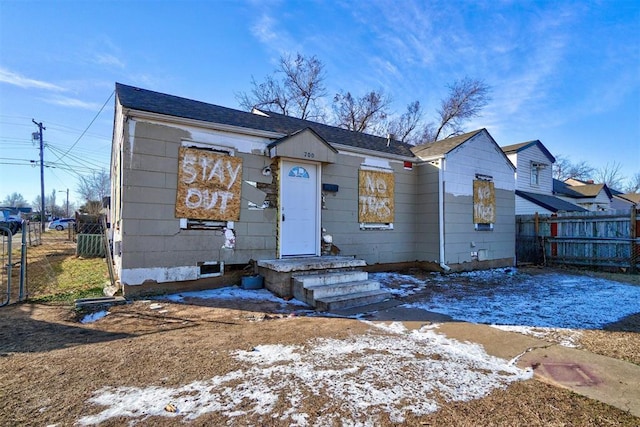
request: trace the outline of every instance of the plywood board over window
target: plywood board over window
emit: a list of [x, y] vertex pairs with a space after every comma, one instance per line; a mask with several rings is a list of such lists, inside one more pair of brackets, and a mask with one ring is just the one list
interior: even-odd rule
[[224, 221], [238, 221], [240, 217], [242, 173], [242, 159], [225, 154], [204, 149], [181, 147], [179, 151], [178, 164], [178, 182], [175, 215], [179, 218], [185, 218]]
[[386, 172], [370, 170], [359, 170], [359, 223], [392, 223], [394, 220], [394, 176], [392, 172]]
[[481, 180], [474, 180], [473, 185], [473, 220], [475, 224], [491, 224], [495, 223], [496, 211], [495, 190], [493, 181]]

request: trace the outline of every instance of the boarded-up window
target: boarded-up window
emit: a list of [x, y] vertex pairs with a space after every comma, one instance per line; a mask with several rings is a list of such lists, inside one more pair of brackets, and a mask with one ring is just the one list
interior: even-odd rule
[[178, 183], [175, 214], [179, 218], [186, 218], [225, 221], [238, 221], [240, 216], [242, 173], [242, 159], [222, 153], [196, 148], [180, 147], [178, 162]]
[[359, 170], [359, 223], [392, 223], [394, 220], [394, 177], [393, 173], [370, 170]]
[[473, 220], [475, 224], [491, 224], [495, 223], [496, 215], [496, 208], [494, 182], [486, 180], [474, 180], [473, 185]]

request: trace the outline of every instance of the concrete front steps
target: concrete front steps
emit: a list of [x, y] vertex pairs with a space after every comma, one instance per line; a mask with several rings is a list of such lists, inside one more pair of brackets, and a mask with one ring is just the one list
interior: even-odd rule
[[389, 293], [380, 289], [379, 282], [368, 279], [368, 272], [352, 270], [350, 271], [336, 271], [323, 273], [301, 274], [293, 276], [293, 294], [295, 298], [306, 303], [320, 311], [332, 311], [382, 302], [390, 297]]
[[381, 289], [379, 283], [368, 278], [368, 273], [361, 270], [367, 265], [364, 260], [341, 256], [313, 256], [257, 261], [257, 272], [264, 277], [264, 283], [266, 288], [278, 296], [285, 298], [293, 297], [315, 308], [319, 311], [334, 311], [378, 303], [391, 298], [389, 293]]

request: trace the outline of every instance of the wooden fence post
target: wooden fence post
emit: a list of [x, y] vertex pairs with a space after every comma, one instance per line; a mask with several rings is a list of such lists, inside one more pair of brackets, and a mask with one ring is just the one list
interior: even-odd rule
[[[551, 215], [551, 219], [550, 230], [552, 239], [558, 236], [558, 230], [557, 213], [556, 215], [555, 213]], [[558, 246], [557, 242], [552, 242], [551, 245], [551, 256], [553, 257], [557, 257], [558, 255]]]
[[636, 243], [636, 238], [640, 237], [640, 229], [639, 225], [640, 221], [637, 221], [638, 210], [636, 204], [630, 208], [631, 213], [630, 222], [630, 240], [631, 238], [630, 247], [630, 273], [636, 273], [637, 271], [636, 266], [640, 257], [640, 244]]

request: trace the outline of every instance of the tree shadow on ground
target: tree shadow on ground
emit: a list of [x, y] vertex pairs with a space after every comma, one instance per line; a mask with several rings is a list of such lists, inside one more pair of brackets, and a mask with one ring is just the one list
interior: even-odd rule
[[[169, 330], [189, 328], [198, 325], [198, 323], [181, 317], [173, 318], [166, 316], [158, 316], [141, 313], [117, 313], [110, 315], [113, 319], [97, 327], [91, 324], [83, 324], [79, 321], [86, 313], [74, 313], [72, 309], [55, 306], [49, 306], [38, 304], [14, 304], [0, 309], [0, 356], [5, 356], [11, 353], [29, 353], [44, 352], [77, 346], [132, 338], [143, 335], [162, 332]], [[96, 312], [106, 307], [95, 307]]]
[[131, 337], [128, 333], [115, 333], [89, 329], [74, 325], [70, 323], [59, 323], [33, 319], [25, 315], [18, 318], [14, 318], [15, 322], [9, 325], [0, 323], [0, 356], [16, 352], [23, 353], [42, 352], [82, 345], [115, 340]]
[[602, 329], [608, 331], [621, 332], [640, 332], [640, 313], [636, 313], [624, 317], [614, 322], [607, 324]]

